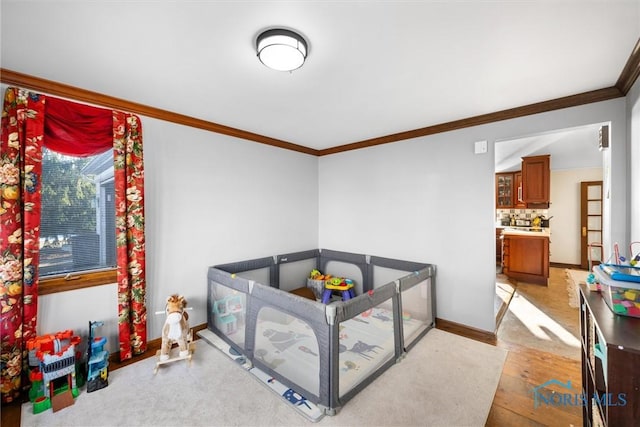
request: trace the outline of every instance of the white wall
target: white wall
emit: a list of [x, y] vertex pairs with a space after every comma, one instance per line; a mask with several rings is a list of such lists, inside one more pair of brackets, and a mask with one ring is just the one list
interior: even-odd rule
[[627, 104], [628, 141], [629, 151], [629, 169], [630, 173], [629, 186], [630, 213], [629, 218], [630, 224], [629, 228], [630, 232], [630, 240], [633, 242], [640, 241], [640, 79], [638, 79], [632, 87], [626, 98]]
[[38, 335], [53, 333], [70, 329], [77, 335], [82, 336], [84, 345], [89, 334], [89, 321], [103, 321], [104, 325], [96, 330], [96, 336], [104, 336], [108, 338], [107, 347], [111, 353], [118, 350], [117, 303], [117, 284], [112, 284], [45, 295], [38, 297], [38, 316], [37, 331]]
[[[515, 119], [354, 151], [320, 157], [319, 163], [320, 203], [319, 227], [321, 247], [437, 264], [437, 317], [486, 331], [495, 330], [493, 303], [495, 288], [495, 237], [494, 164], [493, 141], [607, 121], [612, 123], [611, 156], [615, 166], [611, 172], [611, 193], [607, 203], [612, 204], [612, 227], [607, 233], [605, 244], [611, 241], [624, 241], [626, 216], [626, 136], [625, 99], [617, 99]], [[473, 153], [474, 141], [489, 140], [489, 153], [477, 155]]]
[[[609, 101], [469, 128], [421, 138], [318, 158], [143, 117], [145, 150], [149, 339], [158, 338], [164, 317], [151, 314], [163, 308], [166, 295], [176, 292], [184, 294], [193, 308], [191, 324], [206, 323], [206, 272], [209, 265], [319, 247], [437, 264], [437, 317], [491, 332], [495, 328], [493, 305], [495, 276], [494, 141], [606, 121], [612, 124], [610, 183], [611, 227], [604, 242], [627, 242], [626, 130], [625, 99]], [[65, 329], [86, 330], [89, 319], [106, 321], [110, 352], [117, 346], [116, 329], [115, 285], [40, 297], [39, 334]], [[489, 153], [473, 155], [473, 141], [489, 139]], [[55, 316], [55, 309], [67, 314]]]
[[[190, 325], [206, 323], [207, 268], [211, 265], [318, 247], [318, 173], [316, 157], [229, 137], [153, 119], [142, 117], [145, 168], [148, 330], [148, 339], [160, 338], [164, 316], [152, 313], [164, 309], [165, 298], [174, 292], [184, 295], [193, 309], [190, 313]], [[108, 338], [110, 351], [117, 350], [117, 302], [115, 285], [106, 285], [93, 288], [42, 296], [40, 300], [38, 333], [48, 333], [69, 328], [86, 335], [89, 320], [105, 320], [106, 326], [98, 332]]]
[[552, 203], [547, 214], [554, 217], [550, 222], [551, 237], [550, 242], [550, 262], [579, 265], [581, 261], [581, 231], [580, 227], [581, 221], [580, 215], [581, 207], [581, 181], [601, 181], [603, 176], [602, 168], [579, 168], [581, 169], [555, 170], [551, 171], [551, 199]]

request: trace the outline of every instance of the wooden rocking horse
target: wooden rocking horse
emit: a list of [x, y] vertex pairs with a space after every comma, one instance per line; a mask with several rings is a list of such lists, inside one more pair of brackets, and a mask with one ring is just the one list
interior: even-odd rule
[[[162, 340], [161, 349], [156, 352], [158, 359], [154, 371], [155, 375], [160, 365], [170, 363], [181, 360], [186, 360], [189, 364], [196, 346], [193, 342], [192, 332], [189, 326], [187, 308], [187, 302], [184, 297], [175, 294], [168, 297], [165, 310], [166, 318], [162, 331]], [[179, 350], [178, 355], [172, 355], [172, 346], [177, 343]]]

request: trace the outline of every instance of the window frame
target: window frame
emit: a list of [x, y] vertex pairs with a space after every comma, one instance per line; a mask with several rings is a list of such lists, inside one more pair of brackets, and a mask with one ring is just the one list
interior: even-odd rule
[[[81, 270], [42, 276], [39, 275], [38, 288], [38, 295], [45, 295], [85, 288], [117, 283], [117, 266], [110, 266], [106, 267], [85, 270]], [[114, 254], [117, 258], [117, 248]], [[69, 157], [76, 157], [64, 154], [63, 155]], [[112, 152], [109, 149], [104, 152]], [[113, 179], [113, 171], [110, 178]], [[96, 155], [99, 156], [103, 153]]]
[[53, 276], [40, 279], [38, 283], [38, 295], [45, 295], [85, 288], [117, 283], [117, 268], [108, 268], [110, 269], [81, 271], [70, 273], [65, 275]]

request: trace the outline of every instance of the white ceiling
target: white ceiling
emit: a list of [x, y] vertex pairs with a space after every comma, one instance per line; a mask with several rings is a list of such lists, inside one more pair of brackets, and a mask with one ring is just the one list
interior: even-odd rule
[[586, 168], [603, 168], [602, 152], [598, 148], [599, 133], [600, 127], [607, 123], [602, 123], [555, 131], [514, 139], [499, 141], [495, 144], [495, 168], [496, 172], [516, 171], [521, 169], [521, 157], [547, 154], [551, 154], [551, 170], [564, 170]]
[[[577, 0], [539, 1], [214, 1], [121, 1], [1, 0], [1, 67], [313, 148], [322, 149], [611, 86], [615, 84], [640, 35], [640, 0], [581, 1]], [[297, 30], [309, 41], [309, 58], [302, 68], [291, 73], [275, 72], [263, 66], [255, 56], [254, 39], [263, 29], [280, 26]]]

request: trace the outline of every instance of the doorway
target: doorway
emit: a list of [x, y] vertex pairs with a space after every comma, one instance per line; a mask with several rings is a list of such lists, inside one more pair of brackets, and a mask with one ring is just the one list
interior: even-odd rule
[[581, 221], [580, 225], [581, 235], [581, 268], [588, 270], [593, 265], [601, 263], [603, 254], [602, 247], [602, 195], [603, 181], [587, 181], [581, 182], [580, 203], [580, 215]]
[[[601, 190], [604, 169], [602, 152], [598, 148], [598, 135], [602, 123], [553, 131], [495, 142], [495, 173], [517, 173], [521, 168], [522, 157], [550, 154], [551, 175], [551, 204], [549, 209], [542, 211], [527, 209], [515, 203], [507, 210], [496, 209], [496, 226], [498, 231], [501, 217], [513, 215], [527, 219], [542, 214], [552, 218], [549, 222], [551, 237], [549, 247], [550, 276], [548, 286], [528, 292], [527, 283], [516, 283], [501, 274], [498, 264], [496, 271], [496, 306], [498, 307], [500, 293], [504, 294], [505, 279], [514, 289], [512, 297], [520, 295], [522, 300], [532, 298], [535, 292], [536, 302], [543, 305], [537, 306], [542, 315], [553, 315], [555, 308], [556, 292], [567, 294], [565, 276], [566, 269], [581, 267], [581, 182], [600, 182]], [[500, 328], [504, 322], [524, 322], [524, 318], [516, 318], [504, 312], [504, 306], [496, 311], [496, 329]], [[600, 204], [598, 211], [588, 204], [593, 214], [597, 212], [602, 213], [602, 197], [599, 192], [597, 196], [590, 196], [591, 205]], [[587, 226], [587, 230], [597, 230], [600, 234], [591, 233], [591, 239], [601, 239], [603, 226], [597, 227], [593, 224]], [[499, 236], [496, 232], [496, 250], [499, 250]], [[532, 325], [537, 321], [531, 320]]]

